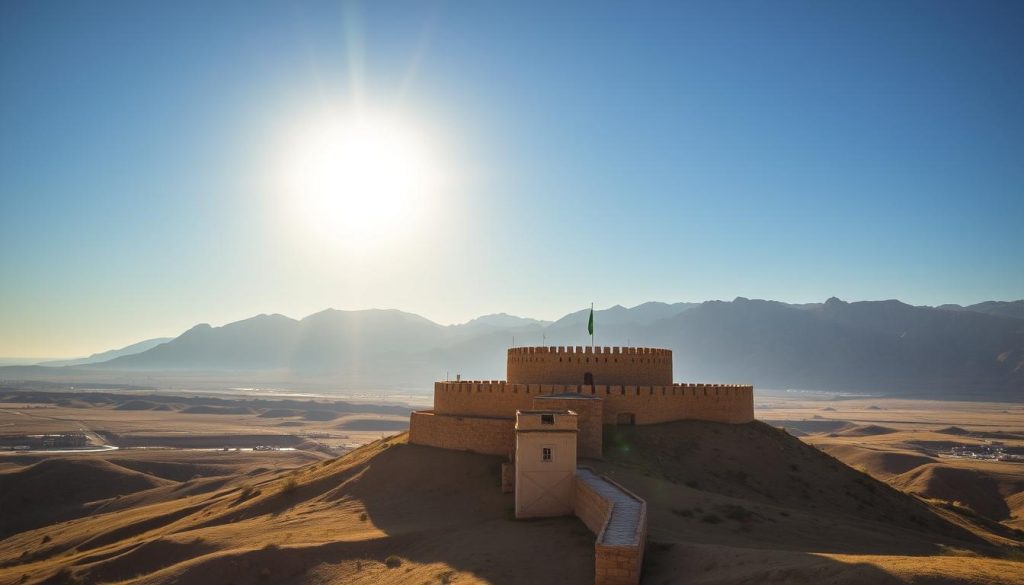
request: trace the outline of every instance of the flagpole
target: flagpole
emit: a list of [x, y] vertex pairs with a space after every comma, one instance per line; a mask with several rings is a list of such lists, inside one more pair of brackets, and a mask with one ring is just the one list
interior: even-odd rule
[[[594, 341], [594, 336], [593, 327], [591, 327], [591, 332], [590, 330], [592, 341], [592, 352], [595, 346]], [[594, 304], [592, 301], [591, 310], [591, 321], [593, 318], [593, 312]]]

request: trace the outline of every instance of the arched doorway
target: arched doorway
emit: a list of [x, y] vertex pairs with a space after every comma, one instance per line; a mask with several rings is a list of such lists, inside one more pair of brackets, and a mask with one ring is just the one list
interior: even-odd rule
[[616, 424], [620, 426], [627, 425], [635, 425], [635, 415], [632, 413], [618, 413], [616, 416]]

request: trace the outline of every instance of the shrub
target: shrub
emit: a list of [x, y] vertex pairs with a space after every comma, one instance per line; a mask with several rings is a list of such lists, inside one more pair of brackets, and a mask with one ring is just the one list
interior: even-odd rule
[[294, 475], [290, 475], [282, 482], [281, 493], [284, 494], [291, 494], [295, 492], [298, 487], [298, 483], [296, 478]]
[[366, 520], [367, 522], [368, 516], [366, 512], [362, 512], [359, 516], [359, 520], [365, 522]]
[[394, 555], [389, 555], [385, 560], [385, 565], [390, 569], [397, 568], [402, 564], [402, 560], [398, 556]]
[[455, 574], [454, 571], [446, 571], [439, 574], [438, 577], [439, 580], [442, 585], [449, 585], [454, 579]]
[[42, 543], [44, 544], [49, 542], [51, 541], [51, 537], [48, 535], [44, 535], [42, 539]]

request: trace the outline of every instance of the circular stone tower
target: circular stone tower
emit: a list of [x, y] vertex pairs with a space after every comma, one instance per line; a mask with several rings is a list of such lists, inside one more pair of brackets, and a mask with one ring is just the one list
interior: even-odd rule
[[672, 351], [667, 349], [627, 347], [546, 347], [517, 347], [508, 349], [507, 364], [507, 382], [513, 384], [625, 385], [670, 386], [673, 380]]

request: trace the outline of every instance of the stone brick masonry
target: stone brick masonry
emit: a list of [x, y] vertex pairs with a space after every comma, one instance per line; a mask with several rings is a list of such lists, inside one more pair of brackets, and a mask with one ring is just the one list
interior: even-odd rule
[[413, 412], [410, 419], [409, 442], [417, 444], [435, 447], [511, 457], [514, 450], [515, 435], [514, 430], [514, 421], [500, 418], [448, 416], [436, 414], [432, 411]]
[[598, 475], [588, 468], [580, 467], [576, 473], [575, 513], [596, 536], [595, 549], [595, 584], [600, 585], [635, 585], [640, 580], [647, 530], [647, 515], [646, 502], [606, 477]]
[[507, 380], [511, 383], [598, 384], [610, 385], [623, 384], [665, 385], [672, 383], [672, 350], [654, 348], [614, 347], [519, 347], [509, 349], [507, 361]]

